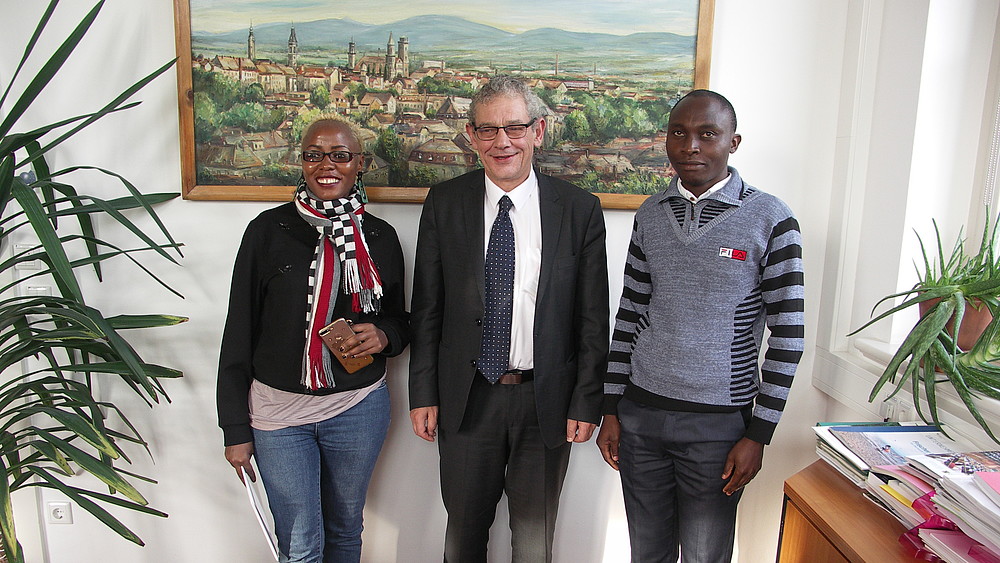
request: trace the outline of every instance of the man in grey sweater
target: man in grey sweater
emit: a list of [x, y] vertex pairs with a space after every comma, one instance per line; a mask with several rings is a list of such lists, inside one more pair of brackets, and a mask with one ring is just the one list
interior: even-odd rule
[[[676, 561], [679, 551], [685, 562], [731, 561], [737, 504], [743, 488], [761, 468], [764, 445], [769, 443], [782, 412], [803, 347], [803, 284], [800, 228], [785, 203], [745, 183], [727, 159], [740, 145], [735, 112], [727, 99], [709, 90], [695, 90], [680, 100], [672, 110], [667, 129], [666, 152], [677, 175], [665, 191], [648, 198], [636, 213], [605, 382], [604, 418], [597, 443], [606, 462], [621, 473], [634, 563]], [[765, 324], [769, 332], [763, 363], [758, 364]]]

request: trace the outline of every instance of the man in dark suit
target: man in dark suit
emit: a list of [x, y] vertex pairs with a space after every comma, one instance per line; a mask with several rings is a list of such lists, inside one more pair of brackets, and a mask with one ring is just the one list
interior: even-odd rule
[[508, 76], [496, 76], [473, 97], [466, 131], [485, 168], [433, 186], [424, 203], [417, 244], [411, 312], [412, 339], [409, 382], [411, 418], [415, 434], [426, 440], [439, 439], [442, 496], [448, 515], [444, 560], [452, 563], [485, 562], [490, 530], [501, 495], [507, 493], [514, 562], [551, 562], [555, 518], [572, 442], [587, 442], [599, 421], [609, 333], [608, 287], [604, 219], [598, 198], [571, 184], [533, 171], [533, 151], [543, 143], [547, 108], [525, 83]]

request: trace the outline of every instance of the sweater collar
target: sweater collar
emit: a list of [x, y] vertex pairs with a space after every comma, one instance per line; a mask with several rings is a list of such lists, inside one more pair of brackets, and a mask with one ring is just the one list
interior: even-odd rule
[[[741, 195], [743, 191], [744, 183], [737, 170], [733, 167], [729, 166], [728, 171], [730, 175], [729, 181], [717, 191], [707, 195], [706, 200], [716, 200], [734, 206], [740, 206], [742, 203]], [[666, 202], [669, 198], [674, 197], [680, 198], [686, 200], [680, 193], [678, 189], [678, 177], [674, 176], [666, 189], [658, 194], [650, 197], [658, 198], [658, 203]]]

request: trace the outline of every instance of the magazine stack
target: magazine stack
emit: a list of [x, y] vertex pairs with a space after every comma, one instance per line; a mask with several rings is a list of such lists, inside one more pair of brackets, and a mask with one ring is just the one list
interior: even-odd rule
[[973, 449], [971, 445], [950, 439], [936, 426], [892, 422], [876, 423], [819, 423], [813, 428], [817, 435], [817, 454], [858, 486], [864, 488], [872, 466], [905, 464], [907, 455], [933, 453], [954, 453]]
[[906, 468], [910, 472], [933, 484], [934, 494], [929, 497], [931, 508], [941, 527], [925, 526], [918, 529], [917, 533], [924, 544], [945, 561], [1000, 563], [1000, 493], [998, 479], [1000, 475], [1000, 451], [972, 451], [958, 454], [929, 454], [908, 456]]
[[978, 451], [971, 444], [949, 438], [938, 427], [887, 423], [881, 425], [868, 423], [822, 423], [816, 426], [817, 451], [822, 458], [864, 490], [864, 496], [891, 514], [909, 530], [899, 540], [913, 556], [928, 560], [939, 558], [947, 563], [1000, 563], [1000, 451]]

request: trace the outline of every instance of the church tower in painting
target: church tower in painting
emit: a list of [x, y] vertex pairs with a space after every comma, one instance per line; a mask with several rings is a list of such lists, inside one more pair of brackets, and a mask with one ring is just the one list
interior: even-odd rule
[[290, 36], [288, 41], [287, 60], [287, 64], [290, 66], [296, 66], [298, 58], [298, 43], [294, 26], [291, 29]]
[[248, 37], [247, 42], [247, 57], [252, 61], [256, 59], [255, 52], [255, 38], [253, 28], [251, 23], [249, 29]]
[[386, 49], [385, 62], [383, 70], [383, 78], [388, 81], [393, 79], [395, 76], [394, 71], [396, 58], [395, 49], [392, 38], [392, 34], [390, 31]]
[[403, 76], [409, 76], [410, 71], [409, 64], [409, 45], [407, 37], [403, 36], [398, 41], [398, 57], [400, 68], [397, 69], [397, 74]]

